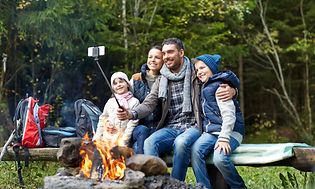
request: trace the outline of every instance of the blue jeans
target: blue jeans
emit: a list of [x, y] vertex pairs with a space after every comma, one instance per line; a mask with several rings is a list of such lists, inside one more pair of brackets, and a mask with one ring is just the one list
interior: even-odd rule
[[161, 155], [161, 154], [170, 152], [173, 150], [174, 154], [173, 155], [173, 167], [171, 176], [181, 181], [185, 180], [187, 168], [189, 164], [190, 160], [191, 148], [192, 144], [197, 140], [200, 135], [200, 131], [196, 128], [190, 128], [185, 131], [176, 129], [168, 128], [163, 128], [158, 130], [146, 139], [144, 145], [144, 154], [152, 155], [157, 156]]
[[144, 149], [143, 151], [144, 145], [144, 143], [145, 139], [149, 137], [156, 129], [154, 128], [149, 128], [143, 125], [138, 125], [138, 127], [137, 125], [133, 131], [132, 135], [132, 139], [133, 147], [135, 153], [138, 154], [144, 154]]
[[[230, 154], [225, 155], [224, 153], [217, 150], [214, 151], [214, 147], [217, 141], [218, 136], [207, 133], [203, 133], [199, 138], [192, 146], [192, 157], [191, 161], [193, 170], [196, 177], [197, 182], [200, 183], [210, 189], [212, 188], [206, 167], [206, 158], [209, 153], [213, 153], [213, 162], [215, 166], [216, 166], [223, 176], [228, 185], [233, 189], [246, 188], [244, 181], [238, 173], [234, 165], [230, 159]], [[230, 146], [232, 152], [240, 145], [238, 141], [232, 137], [230, 139]]]

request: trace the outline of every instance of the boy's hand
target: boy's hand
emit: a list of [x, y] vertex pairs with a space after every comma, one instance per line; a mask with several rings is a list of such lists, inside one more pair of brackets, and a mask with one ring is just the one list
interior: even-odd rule
[[216, 97], [217, 96], [219, 100], [226, 101], [227, 101], [233, 98], [236, 94], [236, 90], [228, 85], [229, 84], [220, 84], [220, 86], [217, 91], [216, 93]]
[[217, 144], [216, 142], [214, 150], [219, 150], [220, 154], [222, 150], [224, 154], [227, 155], [231, 153], [231, 148], [228, 142], [217, 141]]
[[130, 111], [122, 107], [123, 108], [118, 108], [116, 114], [119, 120], [123, 121], [124, 120], [131, 119], [132, 117], [132, 115]]

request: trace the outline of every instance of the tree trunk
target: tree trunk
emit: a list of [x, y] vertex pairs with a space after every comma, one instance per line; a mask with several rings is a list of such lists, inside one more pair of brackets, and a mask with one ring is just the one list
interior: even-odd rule
[[3, 61], [5, 61], [5, 71], [3, 66], [1, 81], [1, 95], [0, 102], [6, 105], [2, 108], [2, 112], [0, 113], [1, 119], [0, 124], [3, 126], [0, 129], [0, 143], [4, 142], [10, 136], [10, 132], [13, 128], [12, 120], [17, 102], [16, 96], [17, 88], [17, 72], [18, 68], [17, 63], [17, 56], [16, 49], [18, 32], [17, 31], [16, 24], [17, 18], [16, 1], [8, 1], [3, 5], [9, 14], [7, 14], [7, 22], [5, 23], [7, 30], [7, 37], [3, 39], [6, 40], [3, 44], [6, 44], [5, 50], [4, 54], [5, 53]]
[[243, 72], [244, 74], [243, 69], [243, 58], [240, 54], [239, 59], [238, 73], [240, 82], [239, 96], [240, 106], [240, 107], [243, 114], [244, 115], [245, 115], [244, 102], [244, 83]]
[[271, 34], [269, 30], [269, 28], [266, 22], [265, 15], [266, 8], [263, 5], [262, 1], [260, 0], [256, 0], [260, 13], [260, 19], [263, 26], [265, 36], [269, 43], [269, 47], [272, 51], [269, 53], [265, 53], [264, 55], [268, 61], [274, 72], [276, 77], [279, 84], [280, 90], [279, 90], [275, 88], [273, 89], [269, 89], [268, 91], [276, 95], [278, 98], [282, 106], [289, 114], [291, 118], [295, 123], [297, 127], [302, 129], [305, 130], [305, 126], [304, 128], [303, 125], [300, 115], [292, 101], [292, 100], [287, 91], [287, 89], [285, 83], [285, 79], [283, 75], [283, 71], [281, 61], [279, 56], [277, 47]]
[[124, 47], [127, 51], [128, 47], [127, 32], [127, 26], [126, 11], [126, 0], [122, 0], [122, 13], [123, 31], [124, 43]]
[[[307, 118], [307, 127], [306, 131], [309, 133], [312, 133], [312, 114], [311, 105], [310, 94], [309, 87], [310, 89], [309, 82], [310, 78], [309, 77], [309, 57], [307, 52], [304, 52], [308, 50], [304, 48], [303, 47], [303, 51], [302, 55], [304, 56], [305, 70], [305, 80], [304, 78], [305, 84], [305, 103]], [[301, 0], [300, 3], [300, 10], [301, 18], [303, 25], [304, 42], [305, 46], [308, 44], [308, 35], [307, 37], [308, 32], [307, 29], [304, 15], [304, 11], [303, 7], [304, 0]]]
[[1, 81], [0, 86], [0, 100], [2, 100], [4, 95], [4, 85], [5, 77], [7, 62], [7, 54], [3, 53], [2, 54], [2, 67], [3, 65], [1, 72], [1, 76], [0, 80], [1, 78], [0, 83]]

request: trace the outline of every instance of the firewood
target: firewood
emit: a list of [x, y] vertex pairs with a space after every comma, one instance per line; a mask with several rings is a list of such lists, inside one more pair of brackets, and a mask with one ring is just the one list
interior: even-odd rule
[[96, 148], [94, 151], [94, 152], [92, 168], [90, 174], [90, 178], [97, 181], [100, 181], [102, 177], [100, 170], [100, 167], [101, 169], [103, 162], [102, 164], [102, 160], [99, 152]]

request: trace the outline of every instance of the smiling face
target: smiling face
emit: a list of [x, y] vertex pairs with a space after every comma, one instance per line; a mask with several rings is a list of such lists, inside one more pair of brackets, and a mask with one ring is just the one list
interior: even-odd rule
[[129, 90], [128, 91], [129, 86], [127, 82], [123, 79], [119, 78], [116, 78], [113, 82], [113, 83], [112, 87], [115, 93], [120, 95], [128, 92]]
[[198, 78], [203, 82], [206, 82], [209, 78], [213, 76], [213, 74], [209, 67], [203, 62], [199, 60], [198, 59], [196, 63], [195, 61], [194, 67], [195, 65], [195, 70]]
[[178, 50], [178, 49], [175, 44], [165, 44], [164, 46], [163, 44], [162, 50], [163, 56], [163, 60], [165, 64], [170, 70], [171, 71], [176, 73], [179, 72], [180, 69], [182, 64], [183, 64], [184, 50], [182, 49]]
[[162, 51], [161, 51], [158, 49], [151, 49], [148, 54], [147, 63], [147, 65], [150, 70], [153, 74], [158, 75], [161, 68], [163, 64], [163, 56]]

